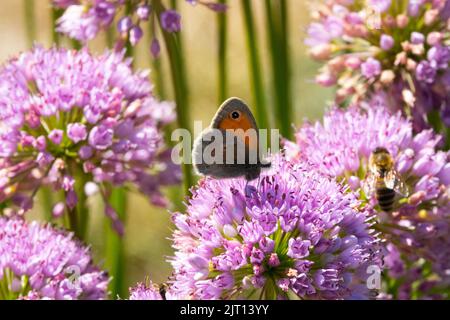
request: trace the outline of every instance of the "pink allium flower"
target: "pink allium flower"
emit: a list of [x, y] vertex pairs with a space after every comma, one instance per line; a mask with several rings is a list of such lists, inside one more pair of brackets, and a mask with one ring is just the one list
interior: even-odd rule
[[[180, 15], [174, 10], [168, 9], [163, 12], [159, 18], [155, 10], [153, 10], [150, 5], [139, 0], [127, 0], [127, 9], [124, 1], [116, 0], [53, 0], [53, 5], [57, 8], [61, 8], [65, 10], [58, 22], [57, 31], [84, 43], [96, 37], [98, 33], [111, 27], [116, 19], [119, 38], [116, 47], [121, 49], [128, 40], [134, 46], [139, 42], [143, 35], [143, 30], [148, 29], [142, 25], [150, 21], [151, 24], [154, 19], [161, 19], [161, 25], [163, 29], [169, 32], [177, 32], [181, 30]], [[200, 4], [216, 12], [224, 12], [226, 9], [226, 5], [208, 1], [196, 1], [186, 0], [192, 4]]]
[[[333, 109], [324, 116], [323, 123], [307, 124], [298, 130], [295, 143], [286, 142], [287, 156], [293, 161], [307, 162], [312, 164], [322, 173], [346, 182], [356, 191], [361, 193], [361, 200], [367, 203], [368, 207], [377, 212], [378, 220], [374, 228], [381, 232], [381, 236], [403, 253], [408, 265], [424, 268], [424, 260], [432, 265], [431, 270], [438, 275], [443, 283], [450, 280], [450, 244], [450, 215], [449, 191], [450, 183], [450, 152], [437, 151], [436, 147], [441, 139], [429, 130], [413, 136], [412, 123], [398, 114], [390, 115], [385, 108], [373, 106], [365, 110], [354, 108], [346, 110]], [[373, 194], [365, 194], [361, 187], [366, 179], [368, 170], [368, 160], [372, 151], [379, 147], [385, 147], [394, 159], [396, 169], [409, 190], [409, 196], [403, 194], [403, 199], [398, 199], [398, 206], [393, 213], [380, 212]]]
[[333, 180], [319, 174], [307, 166], [292, 164], [279, 157], [271, 170], [263, 173], [257, 186], [247, 185], [244, 179], [215, 180], [204, 178], [194, 190], [185, 214], [175, 213], [172, 218], [177, 228], [173, 234], [175, 254], [171, 261], [175, 271], [170, 292], [177, 298], [202, 299], [260, 298], [271, 299], [296, 297], [314, 299], [367, 298], [368, 290], [365, 282], [367, 277], [366, 269], [368, 265], [377, 263], [374, 251], [376, 245], [367, 222], [367, 212], [359, 210], [359, 204], [354, 195]]
[[[127, 183], [134, 185], [155, 204], [164, 205], [165, 201], [159, 189], [162, 185], [175, 183], [179, 177], [179, 170], [171, 163], [163, 142], [161, 127], [174, 119], [173, 104], [157, 101], [151, 92], [152, 86], [145, 72], [133, 73], [130, 67], [130, 60], [125, 60], [123, 53], [107, 53], [95, 57], [86, 50], [78, 52], [58, 48], [47, 49], [37, 47], [28, 52], [24, 53], [6, 63], [0, 70], [0, 203], [11, 212], [13, 203], [19, 207], [19, 214], [31, 208], [35, 194], [42, 187], [50, 187], [54, 190], [64, 192], [68, 209], [74, 208], [84, 187], [82, 181], [91, 181], [101, 186], [102, 191], [106, 192], [116, 185]], [[80, 175], [85, 177], [79, 181]]]
[[163, 300], [163, 297], [161, 295], [157, 286], [150, 282], [150, 283], [146, 284], [142, 283], [139, 283], [135, 286], [129, 289], [130, 293], [129, 300]]
[[0, 282], [2, 289], [0, 293], [0, 299], [90, 299], [94, 300], [105, 299], [107, 295], [108, 275], [92, 264], [92, 260], [89, 254], [89, 249], [74, 239], [72, 235], [59, 230], [54, 229], [49, 225], [41, 225], [36, 221], [28, 223], [21, 219], [10, 219], [0, 218]]
[[[337, 85], [336, 103], [342, 106], [353, 104], [375, 97], [384, 99], [384, 103], [393, 111], [402, 110], [405, 115], [413, 115], [415, 133], [431, 126], [435, 128], [450, 126], [450, 100], [447, 93], [450, 89], [450, 68], [450, 47], [447, 40], [450, 35], [448, 27], [449, 2], [444, 0], [412, 0], [399, 2], [390, 0], [354, 1], [329, 0], [318, 3], [313, 11], [313, 21], [309, 27], [306, 43], [310, 48], [311, 56], [324, 64], [317, 79], [335, 79], [333, 85]], [[331, 85], [327, 82], [316, 81], [321, 85]], [[442, 117], [428, 117], [436, 113]]]

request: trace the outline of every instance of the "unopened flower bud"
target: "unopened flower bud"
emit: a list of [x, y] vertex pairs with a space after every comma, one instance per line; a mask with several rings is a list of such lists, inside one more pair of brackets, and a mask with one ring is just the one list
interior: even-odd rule
[[432, 10], [427, 10], [424, 17], [425, 25], [429, 26], [430, 25], [434, 23], [439, 16], [439, 10], [435, 9], [430, 9]]
[[424, 45], [422, 44], [419, 44], [415, 45], [411, 45], [411, 51], [413, 54], [418, 56], [423, 55], [423, 54], [425, 50]]
[[401, 52], [397, 54], [395, 60], [394, 65], [397, 66], [401, 65], [405, 65], [407, 61], [407, 56], [406, 52]]
[[431, 46], [435, 46], [441, 43], [443, 37], [442, 33], [434, 31], [434, 32], [429, 33], [427, 37], [427, 44]]
[[384, 70], [381, 74], [380, 78], [380, 82], [384, 84], [384, 85], [388, 85], [392, 83], [392, 82], [395, 78], [395, 73], [391, 70]]
[[410, 106], [413, 107], [415, 103], [415, 97], [411, 90], [405, 89], [402, 92], [402, 96], [404, 101]]
[[345, 66], [354, 70], [359, 69], [361, 64], [361, 60], [357, 57], [353, 56], [351, 56], [347, 58], [345, 62]]
[[309, 53], [313, 59], [321, 61], [322, 60], [326, 60], [330, 57], [331, 51], [331, 46], [328, 44], [322, 44], [315, 46], [310, 49]]
[[316, 82], [321, 85], [327, 87], [328, 87], [332, 86], [336, 84], [336, 77], [329, 72], [324, 72], [316, 76]]
[[398, 16], [397, 14], [396, 21], [397, 27], [401, 29], [405, 28], [408, 24], [409, 23], [409, 19], [407, 15], [403, 14], [399, 14]]
[[408, 200], [408, 204], [415, 206], [419, 204], [425, 199], [426, 195], [425, 191], [419, 191], [410, 196]]
[[412, 71], [416, 70], [417, 64], [417, 62], [412, 59], [408, 58], [406, 64], [406, 66], [407, 70]]

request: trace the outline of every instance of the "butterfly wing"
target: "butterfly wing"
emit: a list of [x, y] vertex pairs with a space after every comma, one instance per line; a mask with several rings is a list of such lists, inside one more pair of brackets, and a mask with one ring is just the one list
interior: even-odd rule
[[198, 173], [211, 176], [218, 178], [228, 178], [241, 176], [245, 176], [248, 180], [252, 180], [258, 177], [262, 166], [267, 168], [270, 164], [261, 164], [259, 153], [259, 134], [255, 119], [247, 105], [241, 100], [237, 98], [230, 98], [223, 103], [217, 112], [212, 121], [210, 128], [204, 131], [194, 144], [194, 165]]
[[[193, 164], [198, 174], [215, 177], [216, 178], [230, 178], [234, 177], [245, 176], [248, 169], [245, 164], [234, 163], [234, 161], [237, 157], [237, 146], [230, 142], [226, 142], [225, 132], [216, 129], [208, 128], [202, 134], [194, 143], [193, 154]], [[227, 151], [231, 152], [232, 162], [227, 161]]]

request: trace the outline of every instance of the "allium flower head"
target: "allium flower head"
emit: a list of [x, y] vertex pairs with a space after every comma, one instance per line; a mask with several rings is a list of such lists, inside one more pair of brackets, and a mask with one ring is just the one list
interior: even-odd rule
[[133, 73], [130, 67], [130, 61], [124, 59], [124, 54], [108, 52], [99, 56], [93, 56], [86, 49], [78, 52], [55, 48], [47, 49], [37, 47], [30, 51], [22, 54], [5, 64], [0, 70], [0, 203], [5, 204], [16, 204], [21, 214], [32, 206], [33, 198], [40, 187], [47, 186], [58, 192], [64, 193], [68, 210], [73, 209], [84, 187], [84, 181], [92, 181], [102, 186], [103, 192], [114, 185], [119, 185], [129, 182], [136, 186], [156, 204], [165, 204], [158, 186], [176, 182], [177, 169], [171, 165], [164, 147], [160, 127], [174, 119], [172, 104], [157, 101], [151, 94], [152, 87], [145, 72]]
[[107, 298], [108, 275], [93, 265], [88, 249], [74, 239], [71, 234], [67, 234], [61, 231], [53, 229], [50, 225], [41, 225], [36, 221], [28, 223], [21, 219], [10, 219], [0, 218], [0, 282], [2, 289], [0, 293], [0, 299], [91, 299], [95, 300]]
[[359, 210], [359, 203], [353, 194], [346, 192], [345, 188], [334, 181], [310, 170], [307, 166], [292, 164], [280, 157], [269, 171], [263, 173], [257, 186], [246, 185], [245, 179], [216, 180], [204, 178], [194, 190], [185, 214], [175, 213], [172, 218], [177, 228], [173, 235], [175, 255], [171, 260], [175, 273], [171, 288], [172, 294], [180, 298], [209, 299], [252, 298], [281, 299], [293, 297], [320, 299], [334, 299], [367, 297], [368, 292], [365, 281], [367, 264], [375, 263], [375, 256], [371, 250], [374, 246], [374, 240], [369, 229], [366, 212]]
[[150, 282], [150, 283], [145, 284], [143, 283], [139, 283], [135, 286], [129, 289], [130, 294], [129, 299], [130, 300], [163, 300], [163, 297], [161, 295], [157, 286]]
[[[435, 150], [441, 138], [428, 130], [413, 136], [412, 123], [399, 114], [391, 115], [385, 108], [372, 106], [366, 110], [356, 107], [345, 110], [334, 109], [324, 116], [323, 123], [305, 124], [296, 134], [297, 139], [296, 143], [286, 142], [287, 154], [292, 161], [307, 161], [315, 166], [322, 173], [347, 182], [354, 191], [360, 192], [362, 200], [367, 203], [368, 207], [377, 212], [378, 222], [375, 227], [385, 238], [409, 259], [408, 265], [423, 259], [432, 263], [432, 270], [440, 276], [443, 281], [448, 281], [450, 273], [450, 262], [448, 258], [450, 254], [449, 238], [450, 220], [449, 188], [450, 184], [450, 153]], [[374, 193], [368, 194], [361, 188], [366, 181], [369, 169], [368, 162], [371, 153], [378, 147], [385, 147], [393, 157], [396, 170], [409, 191], [409, 195], [398, 194], [394, 212], [383, 213], [377, 205]]]
[[[127, 0], [126, 2], [121, 0], [53, 0], [53, 5], [57, 8], [61, 8], [65, 10], [63, 15], [58, 21], [57, 31], [84, 43], [96, 37], [98, 33], [111, 27], [116, 20], [119, 37], [115, 48], [122, 49], [127, 41], [133, 46], [137, 44], [143, 35], [143, 30], [150, 29], [143, 25], [148, 22], [155, 26], [154, 20], [160, 19], [161, 28], [169, 32], [178, 32], [181, 28], [180, 20], [181, 16], [174, 10], [162, 7], [162, 11], [160, 15], [156, 14], [158, 10], [152, 7], [151, 2], [149, 4], [140, 0]], [[194, 5], [200, 4], [216, 12], [222, 12], [226, 10], [226, 6], [222, 4], [208, 1], [197, 1], [187, 0], [187, 2]]]
[[319, 84], [324, 85], [323, 79], [336, 79], [333, 83], [337, 85], [336, 102], [341, 105], [355, 104], [373, 95], [381, 97], [392, 110], [402, 110], [405, 114], [414, 116], [414, 128], [417, 132], [429, 125], [436, 127], [442, 125], [429, 118], [430, 112], [440, 114], [444, 125], [450, 126], [450, 101], [448, 97], [450, 72], [449, 67], [450, 57], [449, 34], [449, 2], [445, 0], [407, 0], [403, 1], [377, 0], [370, 1], [360, 0], [350, 1], [330, 0], [316, 5], [313, 15], [314, 21], [309, 27], [306, 43], [310, 48], [312, 57], [325, 63], [316, 80]]

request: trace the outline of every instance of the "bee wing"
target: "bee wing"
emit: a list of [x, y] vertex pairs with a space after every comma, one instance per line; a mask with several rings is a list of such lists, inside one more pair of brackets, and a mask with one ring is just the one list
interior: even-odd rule
[[375, 191], [376, 177], [372, 172], [369, 172], [366, 177], [362, 185], [362, 188], [367, 197], [370, 197], [374, 192]]
[[391, 171], [387, 173], [384, 181], [387, 187], [394, 190], [397, 193], [403, 197], [407, 197], [409, 195], [409, 191], [407, 186], [398, 172], [394, 170], [391, 170]]

